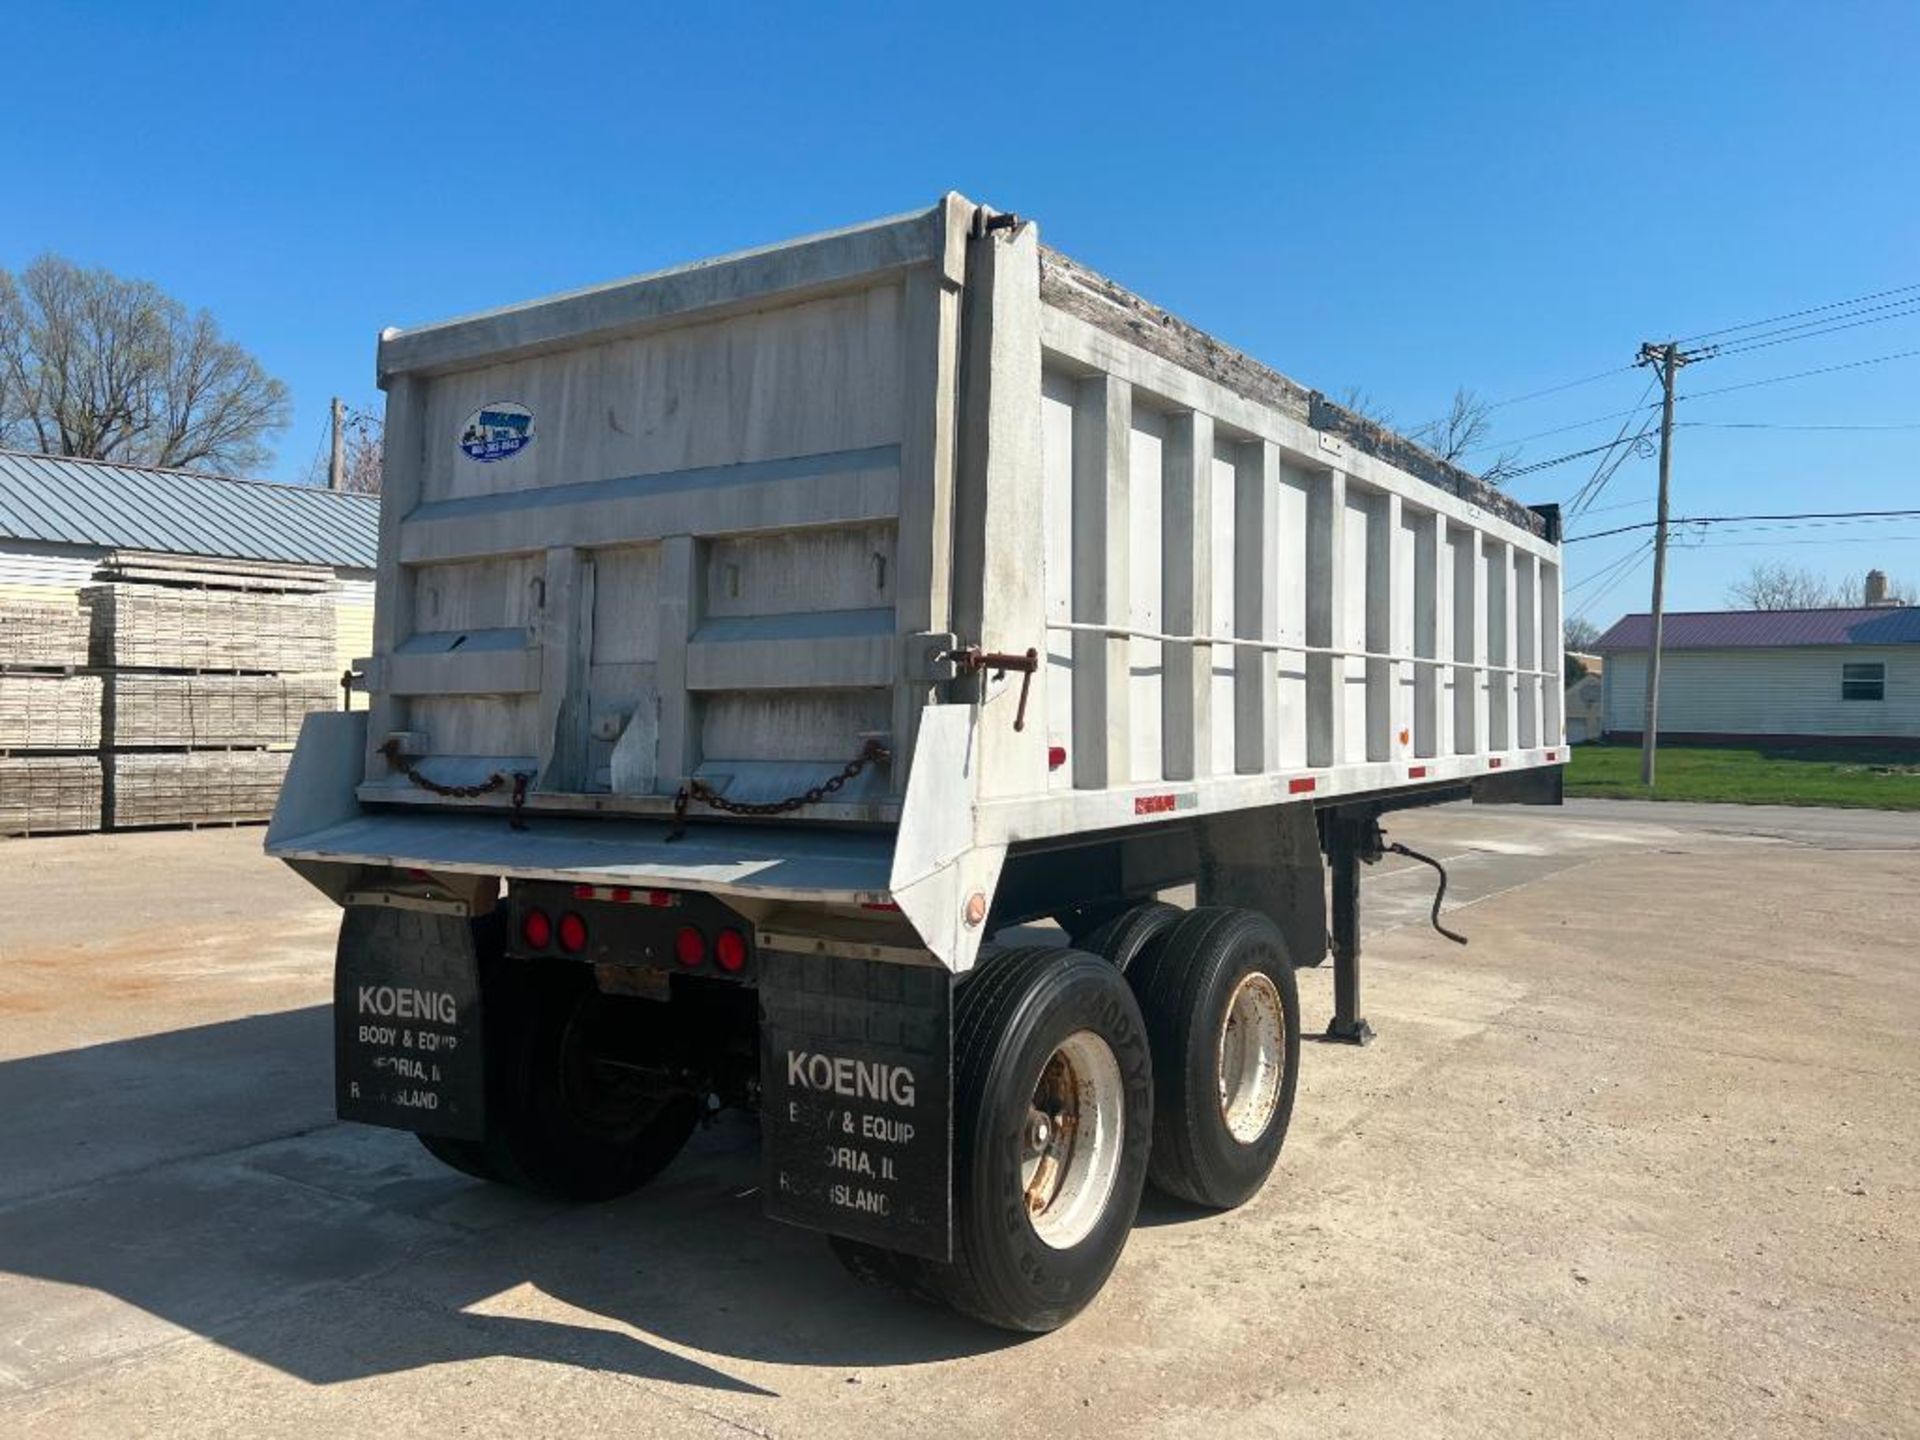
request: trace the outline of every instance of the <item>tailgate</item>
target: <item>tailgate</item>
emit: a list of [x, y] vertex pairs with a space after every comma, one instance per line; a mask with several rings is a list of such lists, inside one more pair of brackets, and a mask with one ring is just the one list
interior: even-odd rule
[[866, 766], [808, 818], [892, 819], [904, 780], [911, 725], [927, 689], [902, 673], [907, 637], [944, 621], [944, 501], [951, 470], [950, 408], [937, 402], [954, 364], [951, 269], [964, 205], [953, 198], [928, 213], [383, 340], [389, 444], [374, 657], [367, 674], [374, 702], [363, 798], [443, 807], [503, 803], [518, 785], [531, 807], [617, 813], [661, 811], [692, 777], [729, 803], [765, 803], [805, 792], [880, 740], [894, 760]]

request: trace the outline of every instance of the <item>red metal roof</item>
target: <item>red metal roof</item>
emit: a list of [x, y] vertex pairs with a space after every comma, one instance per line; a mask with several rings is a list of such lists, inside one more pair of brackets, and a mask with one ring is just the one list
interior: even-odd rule
[[[1663, 625], [1663, 649], [1717, 649], [1920, 644], [1920, 606], [1850, 607], [1801, 610], [1698, 612], [1668, 612]], [[1595, 648], [1600, 651], [1646, 650], [1650, 639], [1650, 615], [1640, 612], [1622, 618], [1602, 636]]]

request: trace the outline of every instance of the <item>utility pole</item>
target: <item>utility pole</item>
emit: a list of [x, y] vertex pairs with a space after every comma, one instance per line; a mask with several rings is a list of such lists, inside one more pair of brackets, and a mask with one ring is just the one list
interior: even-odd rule
[[344, 404], [338, 396], [332, 398], [331, 409], [331, 452], [329, 469], [328, 488], [337, 492], [344, 489], [345, 479], [344, 440]]
[[1641, 781], [1650, 789], [1655, 785], [1658, 708], [1661, 668], [1664, 612], [1664, 588], [1668, 535], [1671, 464], [1676, 375], [1681, 366], [1712, 356], [1711, 346], [1687, 352], [1675, 341], [1643, 343], [1636, 364], [1656, 366], [1663, 392], [1657, 508], [1651, 605], [1651, 626], [1645, 687]]

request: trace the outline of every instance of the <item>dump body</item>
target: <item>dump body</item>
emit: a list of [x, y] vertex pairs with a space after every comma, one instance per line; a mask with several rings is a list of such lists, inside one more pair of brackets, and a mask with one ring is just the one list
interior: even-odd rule
[[971, 965], [1009, 847], [1220, 812], [1435, 786], [1562, 761], [1559, 538], [1547, 520], [1040, 246], [1036, 227], [949, 196], [928, 212], [384, 338], [379, 357], [389, 416], [369, 718], [315, 725], [304, 743], [268, 847], [320, 876], [354, 866], [705, 889], [751, 905], [898, 906], [932, 956], [955, 971]]

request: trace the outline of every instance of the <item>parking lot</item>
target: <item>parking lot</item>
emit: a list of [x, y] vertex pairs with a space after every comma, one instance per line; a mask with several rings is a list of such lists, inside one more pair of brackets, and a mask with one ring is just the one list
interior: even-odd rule
[[[1367, 876], [1365, 1009], [1380, 1038], [1371, 1048], [1305, 1045], [1294, 1127], [1274, 1181], [1240, 1213], [1201, 1216], [1150, 1196], [1117, 1277], [1093, 1310], [1060, 1333], [1024, 1342], [853, 1284], [818, 1238], [760, 1217], [754, 1127], [734, 1116], [704, 1134], [658, 1184], [627, 1202], [571, 1211], [498, 1191], [439, 1168], [406, 1136], [333, 1122], [328, 1007], [334, 910], [293, 875], [260, 857], [257, 829], [0, 843], [0, 1433], [16, 1436], [404, 1433], [731, 1435], [1914, 1435], [1920, 1390], [1920, 818], [1891, 814], [1579, 802], [1558, 811], [1448, 809], [1389, 818], [1391, 835], [1449, 860], [1460, 949], [1424, 927], [1431, 872], [1395, 861]], [[1325, 969], [1302, 975], [1309, 1034], [1332, 1012]]]

